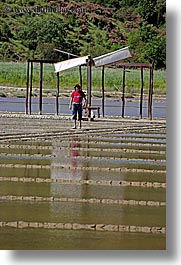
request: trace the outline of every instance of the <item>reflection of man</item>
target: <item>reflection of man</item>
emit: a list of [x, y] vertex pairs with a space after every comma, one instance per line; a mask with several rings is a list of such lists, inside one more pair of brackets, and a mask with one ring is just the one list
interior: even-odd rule
[[[78, 167], [78, 163], [80, 164], [80, 168], [82, 166], [81, 162], [77, 161], [75, 157], [80, 156], [80, 150], [79, 152], [80, 143], [76, 141], [78, 140], [76, 139], [71, 139], [67, 147], [69, 148], [62, 148], [62, 142], [59, 142], [53, 143], [53, 148], [54, 146], [52, 153], [54, 157], [51, 162], [51, 178], [54, 179], [64, 179], [62, 180], [74, 179], [78, 180], [82, 179], [82, 172], [76, 169]], [[57, 186], [57, 191], [60, 187], [61, 190], [61, 185], [57, 185], [55, 182], [55, 186]]]
[[79, 84], [78, 84], [74, 86], [75, 91], [72, 92], [70, 102], [69, 109], [72, 110], [72, 118], [74, 121], [74, 125], [73, 129], [76, 129], [76, 125], [77, 115], [78, 113], [79, 127], [80, 128], [81, 128], [82, 112], [82, 103], [84, 98], [84, 106], [86, 106], [87, 102], [85, 93], [81, 90], [81, 88]]
[[[79, 154], [78, 150], [73, 149], [76, 148], [80, 147], [80, 144], [75, 142], [76, 143], [73, 142], [71, 143], [70, 144], [70, 150], [69, 154], [70, 158], [72, 157], [73, 158], [79, 156]], [[72, 161], [71, 164], [72, 167], [77, 167], [77, 161]]]

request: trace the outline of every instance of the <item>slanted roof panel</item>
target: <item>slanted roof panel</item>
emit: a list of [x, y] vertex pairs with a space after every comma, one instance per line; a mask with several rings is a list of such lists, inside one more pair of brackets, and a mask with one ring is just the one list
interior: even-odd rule
[[55, 71], [56, 73], [62, 71], [78, 66], [86, 64], [86, 62], [88, 58], [88, 56], [83, 56], [85, 57], [80, 57], [72, 59], [67, 60], [65, 61], [59, 62], [54, 64], [55, 68]]
[[124, 59], [131, 57], [131, 55], [129, 51], [129, 47], [124, 47], [126, 48], [120, 49], [118, 50], [113, 52], [102, 55], [93, 59], [95, 66], [98, 67], [105, 65], [109, 65], [114, 63], [114, 64], [119, 62]]
[[[98, 67], [105, 65], [107, 65], [116, 64], [125, 59], [131, 57], [131, 55], [129, 51], [129, 47], [125, 47], [125, 48], [120, 49], [110, 53], [105, 54], [95, 58], [92, 60], [95, 66]], [[54, 63], [56, 73], [62, 71], [78, 66], [86, 64], [89, 57], [88, 54], [87, 56], [75, 58], [60, 62], [56, 63]]]

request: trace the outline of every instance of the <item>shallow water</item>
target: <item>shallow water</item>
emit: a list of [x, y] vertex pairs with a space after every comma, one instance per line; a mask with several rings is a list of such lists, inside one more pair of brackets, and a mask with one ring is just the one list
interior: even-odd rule
[[55, 230], [57, 231], [40, 229], [39, 230], [29, 229], [24, 229], [20, 230], [7, 228], [5, 229], [1, 228], [1, 234], [4, 239], [2, 243], [0, 240], [0, 248], [3, 249], [7, 249], [31, 250], [35, 250], [39, 249], [43, 250], [47, 249], [48, 250], [73, 250], [115, 250], [151, 250], [161, 250], [165, 249], [165, 235], [152, 234], [136, 233], [125, 233], [105, 232], [91, 231], [61, 230]]
[[164, 207], [159, 208], [157, 207], [131, 206], [110, 205], [102, 204], [101, 206], [97, 204], [78, 203], [66, 202], [55, 202], [51, 203], [41, 202], [32, 203], [24, 202], [6, 202], [1, 206], [1, 210], [0, 217], [2, 221], [15, 220], [17, 219], [32, 222], [50, 222], [73, 223], [79, 223], [92, 224], [96, 223], [105, 224], [103, 223], [112, 224], [117, 224], [118, 221], [121, 225], [122, 224], [141, 226], [153, 226], [157, 223], [157, 226], [165, 226], [165, 211]]
[[[164, 184], [166, 180], [166, 138], [164, 125], [160, 133], [153, 128], [153, 133], [149, 133], [150, 124], [147, 128], [149, 132], [121, 133], [114, 131], [108, 134], [98, 131], [99, 134], [87, 134], [83, 131], [84, 136], [76, 135], [72, 136], [69, 130], [65, 136], [60, 135], [53, 138], [41, 139], [0, 141], [0, 196], [17, 196], [16, 200], [6, 199], [0, 199], [0, 222], [16, 221], [37, 222], [53, 222], [87, 224], [115, 224], [133, 226], [166, 227], [166, 206], [130, 205], [124, 205], [109, 203], [66, 201], [43, 201], [45, 197], [61, 198], [102, 199], [120, 200], [153, 201], [160, 203], [166, 201], [166, 189], [162, 187], [139, 186], [139, 182], [154, 182]], [[0, 227], [1, 238], [0, 243], [0, 249], [166, 249], [166, 234], [156, 233], [96, 231], [67, 230], [36, 228], [21, 228]], [[130, 181], [134, 182], [133, 186], [115, 185], [110, 185], [110, 181]], [[22, 200], [20, 196], [40, 196], [42, 200], [38, 201], [32, 199]], [[11, 119], [5, 129], [11, 137], [13, 133]], [[59, 131], [63, 130], [61, 121], [57, 121], [60, 125]], [[33, 122], [35, 128], [39, 124], [38, 120]], [[106, 181], [99, 185], [96, 181]], [[87, 184], [80, 181], [93, 181]], [[22, 124], [17, 129], [20, 133]], [[101, 123], [95, 126], [104, 127]], [[42, 126], [47, 126], [43, 121]]]
[[165, 201], [165, 190], [160, 188], [154, 189], [156, 188], [149, 188], [145, 189], [144, 187], [123, 187], [103, 185], [104, 186], [94, 185], [87, 185], [54, 183], [48, 184], [50, 183], [34, 183], [2, 182], [0, 188], [0, 193], [2, 196], [5, 195], [28, 196], [48, 196], [61, 197], [66, 198], [68, 193], [68, 198], [97, 198], [101, 199], [106, 198], [118, 200], [119, 199], [132, 200], [130, 199], [137, 200], [144, 200]]

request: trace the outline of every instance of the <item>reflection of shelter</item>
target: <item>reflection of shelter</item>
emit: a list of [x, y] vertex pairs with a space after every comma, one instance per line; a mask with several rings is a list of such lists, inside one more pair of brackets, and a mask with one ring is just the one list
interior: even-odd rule
[[[125, 101], [125, 87], [126, 67], [139, 67], [141, 71], [141, 82], [140, 105], [140, 116], [142, 119], [143, 85], [143, 68], [150, 68], [150, 77], [148, 97], [148, 118], [152, 119], [152, 105], [153, 83], [153, 64], [123, 63], [120, 62], [130, 57], [131, 57], [128, 47], [115, 51], [108, 53], [92, 59], [89, 55], [66, 60], [61, 62], [57, 62], [45, 60], [28, 60], [27, 73], [27, 77], [26, 108], [26, 114], [28, 114], [28, 95], [29, 97], [29, 112], [31, 115], [31, 102], [32, 86], [33, 66], [33, 62], [40, 62], [40, 83], [39, 106], [39, 113], [42, 114], [42, 97], [43, 67], [43, 63], [54, 63], [55, 69], [57, 76], [57, 82], [56, 105], [56, 113], [58, 116], [59, 108], [58, 104], [59, 92], [59, 72], [76, 67], [79, 67], [80, 80], [80, 84], [82, 84], [82, 79], [81, 66], [87, 66], [87, 91], [89, 118], [91, 115], [91, 110], [96, 108], [92, 106], [91, 101], [92, 72], [91, 70], [92, 66], [98, 67], [102, 67], [102, 112], [103, 118], [105, 113], [104, 101], [105, 99], [104, 94], [105, 88], [104, 84], [105, 78], [105, 66], [109, 66], [116, 65], [123, 68], [122, 96], [122, 117], [124, 117]], [[31, 66], [30, 73], [30, 79], [29, 76], [29, 66]], [[29, 89], [29, 82], [30, 84], [30, 92]]]

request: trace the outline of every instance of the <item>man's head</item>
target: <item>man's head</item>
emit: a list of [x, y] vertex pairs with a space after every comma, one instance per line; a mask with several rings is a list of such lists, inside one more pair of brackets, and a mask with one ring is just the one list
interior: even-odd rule
[[74, 87], [74, 89], [79, 91], [80, 89], [81, 91], [81, 86], [78, 84], [77, 83]]

